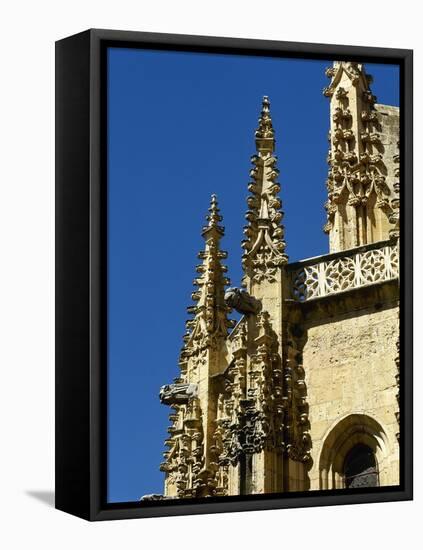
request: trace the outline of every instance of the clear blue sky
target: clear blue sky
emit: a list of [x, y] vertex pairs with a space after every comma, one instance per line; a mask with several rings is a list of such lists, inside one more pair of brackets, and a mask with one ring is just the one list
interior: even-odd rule
[[[110, 502], [133, 501], [146, 493], [163, 493], [163, 475], [159, 469], [167, 433], [169, 408], [159, 403], [158, 394], [161, 385], [172, 382], [178, 374], [178, 359], [191, 292], [198, 252], [203, 246], [201, 232], [211, 193], [217, 193], [226, 229], [222, 247], [230, 253], [227, 263], [232, 284], [239, 287], [241, 276], [241, 246], [251, 155], [255, 152], [254, 135], [263, 95], [269, 95], [275, 132], [288, 255], [292, 261], [328, 252], [328, 240], [322, 229], [325, 220], [327, 135], [329, 127], [328, 100], [321, 94], [328, 81], [323, 71], [331, 62], [239, 56], [167, 52], [113, 48], [108, 51], [109, 82], [108, 131], [109, 274], [108, 403], [108, 498]], [[372, 88], [380, 103], [399, 105], [398, 67], [390, 65], [366, 65], [375, 80]]]

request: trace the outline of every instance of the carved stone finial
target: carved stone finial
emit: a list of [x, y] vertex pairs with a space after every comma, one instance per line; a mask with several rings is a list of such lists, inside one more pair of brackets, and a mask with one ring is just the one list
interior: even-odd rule
[[206, 217], [208, 224], [207, 226], [203, 228], [203, 234], [212, 228], [215, 228], [219, 233], [224, 234], [224, 228], [221, 226], [219, 226], [219, 222], [223, 221], [223, 217], [219, 214], [220, 210], [218, 206], [217, 196], [214, 194], [211, 195], [211, 200], [209, 210], [208, 208], [209, 213]]
[[261, 115], [259, 119], [259, 125], [255, 133], [257, 151], [268, 151], [273, 152], [275, 144], [274, 131], [271, 117], [270, 112], [270, 102], [268, 96], [263, 96]]

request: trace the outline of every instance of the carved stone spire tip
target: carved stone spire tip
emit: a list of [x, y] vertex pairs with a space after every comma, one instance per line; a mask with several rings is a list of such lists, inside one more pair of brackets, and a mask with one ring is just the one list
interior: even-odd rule
[[269, 97], [265, 95], [262, 100], [262, 111], [266, 111], [266, 109], [268, 113], [270, 109], [270, 104]]
[[258, 127], [255, 133], [257, 152], [273, 152], [275, 143], [274, 135], [274, 131], [272, 121], [270, 113], [270, 102], [268, 96], [263, 96], [261, 112], [260, 117], [258, 123]]
[[214, 228], [222, 235], [224, 231], [224, 228], [218, 224], [224, 219], [220, 214], [220, 210], [218, 206], [218, 203], [216, 194], [211, 194], [210, 206], [208, 210], [209, 214], [206, 217], [208, 224], [207, 226], [203, 228], [203, 234]]

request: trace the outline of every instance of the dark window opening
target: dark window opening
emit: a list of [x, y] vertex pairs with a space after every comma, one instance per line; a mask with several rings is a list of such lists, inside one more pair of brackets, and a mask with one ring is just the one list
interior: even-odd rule
[[377, 466], [374, 453], [368, 445], [358, 444], [352, 448], [346, 457], [344, 464], [344, 468], [345, 484], [346, 488], [371, 487], [375, 487], [379, 486], [379, 479]]

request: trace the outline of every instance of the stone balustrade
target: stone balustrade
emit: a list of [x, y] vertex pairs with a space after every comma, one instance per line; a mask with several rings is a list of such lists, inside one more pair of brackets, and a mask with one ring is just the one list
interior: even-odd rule
[[293, 263], [287, 266], [288, 274], [291, 284], [291, 296], [294, 300], [302, 302], [386, 281], [398, 279], [399, 273], [399, 261], [397, 241], [391, 240], [360, 247], [338, 253], [329, 254]]

